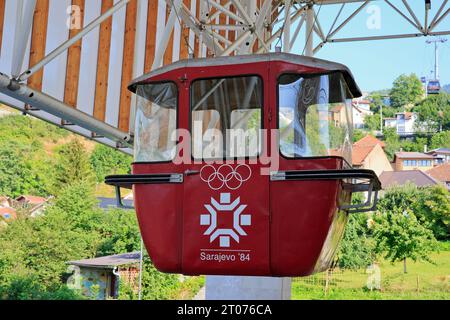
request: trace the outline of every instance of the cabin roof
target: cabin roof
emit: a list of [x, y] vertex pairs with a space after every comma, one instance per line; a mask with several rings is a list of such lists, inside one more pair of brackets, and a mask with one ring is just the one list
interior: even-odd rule
[[334, 62], [311, 57], [286, 53], [267, 53], [265, 54], [259, 54], [219, 57], [210, 58], [188, 59], [178, 61], [169, 65], [164, 66], [142, 76], [132, 81], [129, 85], [128, 89], [135, 93], [137, 85], [145, 82], [150, 78], [175, 70], [190, 67], [207, 67], [244, 64], [262, 62], [281, 61], [294, 64], [310, 67], [323, 69], [327, 71], [341, 71], [346, 81], [348, 86], [354, 97], [360, 97], [362, 94], [349, 68], [342, 64]]
[[133, 253], [128, 253], [106, 256], [89, 259], [85, 259], [74, 261], [67, 262], [68, 264], [82, 267], [101, 268], [113, 268], [118, 266], [139, 263], [140, 257], [140, 252], [131, 252]]

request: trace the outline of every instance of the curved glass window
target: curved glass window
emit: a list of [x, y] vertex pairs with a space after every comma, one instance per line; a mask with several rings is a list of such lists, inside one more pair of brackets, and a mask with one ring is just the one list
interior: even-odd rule
[[191, 121], [192, 143], [192, 154], [195, 159], [229, 159], [251, 157], [255, 157], [259, 155], [261, 147], [262, 99], [262, 80], [257, 76], [241, 76], [236, 77], [195, 80], [192, 84], [191, 89]]
[[136, 116], [135, 137], [135, 162], [159, 162], [170, 161], [175, 157], [176, 151], [177, 108], [178, 102], [178, 91], [175, 83], [168, 82], [166, 83], [146, 84], [138, 85], [136, 93], [138, 96]]
[[319, 75], [321, 74], [307, 75], [287, 74], [280, 76], [278, 84], [278, 121], [280, 133], [280, 151], [284, 157], [292, 158], [322, 156], [341, 156], [351, 163], [352, 130], [352, 114], [351, 95], [344, 79], [340, 73], [332, 73]]

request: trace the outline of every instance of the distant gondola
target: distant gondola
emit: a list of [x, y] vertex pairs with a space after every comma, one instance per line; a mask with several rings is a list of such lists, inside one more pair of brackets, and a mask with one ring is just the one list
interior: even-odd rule
[[431, 80], [428, 82], [427, 89], [427, 93], [430, 94], [439, 94], [441, 88], [439, 80]]

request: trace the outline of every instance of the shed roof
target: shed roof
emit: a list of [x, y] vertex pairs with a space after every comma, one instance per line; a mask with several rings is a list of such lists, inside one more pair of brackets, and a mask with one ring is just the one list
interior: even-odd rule
[[423, 159], [434, 159], [434, 157], [430, 155], [424, 153], [416, 152], [396, 152], [395, 155], [396, 158], [405, 159], [418, 159], [416, 158]]
[[438, 180], [442, 182], [449, 182], [450, 180], [450, 163], [447, 163], [440, 165], [433, 168], [427, 171], [427, 175], [428, 174], [437, 180]]
[[68, 264], [84, 267], [99, 268], [113, 269], [115, 267], [124, 265], [133, 264], [139, 263], [140, 257], [140, 252], [133, 252], [131, 253], [127, 253], [107, 256], [89, 259], [85, 259], [73, 261], [68, 262]]
[[394, 171], [390, 172], [385, 170], [380, 176], [380, 180], [382, 184], [382, 188], [385, 189], [392, 186], [397, 185], [399, 186], [407, 184], [408, 182], [414, 184], [419, 187], [435, 185], [439, 184], [435, 179], [430, 176], [422, 171], [418, 170], [410, 170], [406, 171]]

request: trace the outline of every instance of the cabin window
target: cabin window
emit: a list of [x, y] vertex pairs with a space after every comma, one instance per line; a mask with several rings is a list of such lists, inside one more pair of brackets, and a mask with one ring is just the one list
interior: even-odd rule
[[352, 129], [353, 125], [351, 103], [352, 96], [343, 77], [339, 72], [329, 74], [319, 74], [309, 75], [287, 74], [280, 76], [278, 84], [278, 118], [280, 151], [282, 155], [288, 158], [323, 156], [339, 156], [351, 163]]
[[259, 156], [261, 149], [261, 131], [263, 99], [262, 79], [257, 76], [243, 76], [241, 77], [220, 78], [196, 80], [191, 84], [191, 120], [192, 152], [194, 159], [230, 159], [252, 157]]
[[154, 83], [138, 85], [136, 93], [138, 96], [136, 116], [135, 137], [135, 162], [165, 162], [174, 159], [176, 152], [176, 140], [178, 97], [178, 92], [176, 84], [169, 82], [164, 83]]

